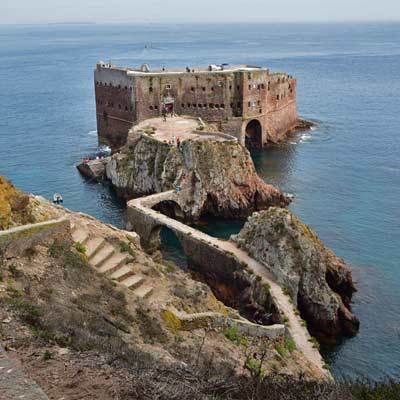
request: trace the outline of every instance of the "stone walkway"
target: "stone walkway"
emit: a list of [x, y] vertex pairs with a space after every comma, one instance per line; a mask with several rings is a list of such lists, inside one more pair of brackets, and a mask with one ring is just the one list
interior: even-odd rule
[[39, 386], [33, 381], [27, 378], [20, 367], [18, 366], [16, 362], [8, 357], [4, 349], [0, 345], [0, 400], [16, 400], [20, 399], [29, 400], [48, 400], [47, 396]]
[[232, 254], [247, 265], [255, 274], [261, 277], [264, 282], [270, 285], [270, 293], [275, 303], [288, 320], [284, 323], [290, 335], [295, 342], [297, 347], [303, 354], [316, 368], [326, 378], [331, 379], [331, 374], [323, 367], [325, 363], [319, 352], [313, 345], [312, 339], [301, 318], [297, 315], [297, 311], [294, 307], [289, 296], [285, 295], [282, 289], [277, 283], [273, 275], [268, 271], [267, 267], [251, 257], [245, 252], [237, 247], [236, 243], [229, 241], [219, 239], [208, 235], [200, 231], [168, 217], [150, 208], [162, 201], [169, 199], [178, 202], [178, 194], [174, 191], [169, 191], [142, 198], [132, 200], [128, 203], [128, 207], [134, 207], [153, 219], [162, 225], [191, 237], [200, 241], [208, 243], [215, 248], [219, 248], [223, 252]]

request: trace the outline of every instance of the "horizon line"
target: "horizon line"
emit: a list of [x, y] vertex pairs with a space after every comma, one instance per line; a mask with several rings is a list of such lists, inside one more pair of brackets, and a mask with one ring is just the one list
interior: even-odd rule
[[220, 21], [216, 20], [210, 21], [185, 21], [179, 20], [157, 21], [65, 21], [31, 22], [18, 22], [0, 23], [0, 26], [33, 26], [56, 25], [166, 25], [170, 24], [183, 25], [192, 24], [199, 25], [207, 25], [220, 24], [224, 25], [237, 24], [297, 24], [301, 25], [308, 24], [310, 25], [315, 24], [380, 24], [395, 23], [400, 23], [400, 18], [398, 19], [384, 19], [380, 20], [368, 19], [363, 19], [359, 20], [355, 19], [310, 20], [267, 20], [263, 21], [259, 20], [244, 20]]

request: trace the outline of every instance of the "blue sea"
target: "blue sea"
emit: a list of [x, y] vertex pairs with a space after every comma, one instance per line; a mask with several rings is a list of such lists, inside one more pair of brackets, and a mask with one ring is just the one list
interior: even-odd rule
[[[252, 153], [258, 172], [265, 180], [296, 196], [291, 209], [317, 231], [326, 244], [352, 264], [358, 291], [354, 298], [354, 311], [362, 321], [359, 335], [323, 351], [337, 376], [361, 375], [376, 378], [387, 375], [400, 377], [400, 100], [400, 24], [383, 24], [358, 24], [292, 25], [278, 24], [226, 25], [80, 25], [0, 26], [0, 172], [24, 190], [51, 197], [54, 192], [62, 192], [67, 208], [85, 212], [118, 226], [124, 226], [125, 207], [107, 187], [84, 180], [74, 167], [83, 154], [91, 152], [97, 145], [96, 133], [93, 70], [98, 60], [110, 61], [121, 66], [148, 63], [153, 67], [193, 66], [214, 63], [244, 63], [257, 64], [298, 77], [298, 106], [302, 117], [318, 122], [317, 130], [297, 134], [284, 145]], [[239, 222], [210, 221], [204, 229], [224, 238], [241, 227]], [[172, 245], [168, 249], [172, 256], [178, 256], [178, 249]]]

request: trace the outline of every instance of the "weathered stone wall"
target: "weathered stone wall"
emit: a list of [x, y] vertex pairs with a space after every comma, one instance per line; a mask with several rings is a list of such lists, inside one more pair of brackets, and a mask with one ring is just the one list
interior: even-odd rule
[[49, 244], [56, 240], [71, 241], [70, 221], [64, 217], [57, 220], [52, 220], [35, 224], [24, 225], [4, 231], [0, 231], [0, 251], [5, 253], [6, 257], [17, 256], [21, 255], [26, 250], [38, 244]]
[[262, 123], [262, 143], [275, 142], [283, 139], [287, 131], [295, 127], [298, 118], [296, 106], [296, 80], [283, 73], [271, 73], [266, 69], [260, 69], [228, 71], [209, 71], [154, 73], [134, 73], [124, 69], [98, 67], [95, 72], [97, 120], [100, 141], [109, 143], [114, 147], [118, 147], [124, 143], [128, 132], [132, 124], [161, 115], [162, 106], [165, 99], [171, 97], [174, 101], [174, 109], [177, 114], [200, 117], [209, 122], [217, 123], [224, 132], [234, 135], [243, 143], [247, 121], [256, 118]]
[[197, 329], [213, 329], [235, 327], [240, 335], [244, 335], [248, 337], [266, 338], [270, 340], [275, 340], [285, 335], [285, 326], [281, 324], [277, 324], [266, 326], [252, 323], [244, 319], [234, 319], [226, 316], [220, 313], [212, 312], [208, 312], [189, 314], [179, 312], [169, 309], [164, 309], [161, 314], [167, 325], [172, 331], [176, 331], [180, 330], [185, 331], [191, 331]]
[[117, 69], [105, 68], [97, 67], [94, 74], [94, 78], [96, 102], [96, 113], [99, 142], [109, 144], [113, 147], [117, 148], [125, 143], [127, 135], [135, 120], [135, 93], [133, 85], [135, 83], [127, 76], [126, 71]]

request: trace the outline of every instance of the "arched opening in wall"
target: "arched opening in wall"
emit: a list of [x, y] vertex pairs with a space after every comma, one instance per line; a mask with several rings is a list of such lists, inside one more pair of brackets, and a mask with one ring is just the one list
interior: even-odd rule
[[158, 211], [167, 216], [174, 219], [181, 220], [181, 221], [185, 219], [185, 215], [179, 204], [172, 200], [164, 200], [152, 207], [152, 209]]
[[167, 227], [163, 226], [159, 232], [159, 235], [161, 243], [161, 253], [163, 257], [163, 260], [168, 261], [165, 263], [167, 269], [173, 270], [174, 264], [186, 271], [188, 267], [188, 261], [180, 241], [177, 236], [173, 230]]
[[245, 130], [245, 144], [247, 148], [261, 148], [262, 146], [262, 128], [261, 124], [258, 120], [254, 119], [249, 122], [248, 123]]

